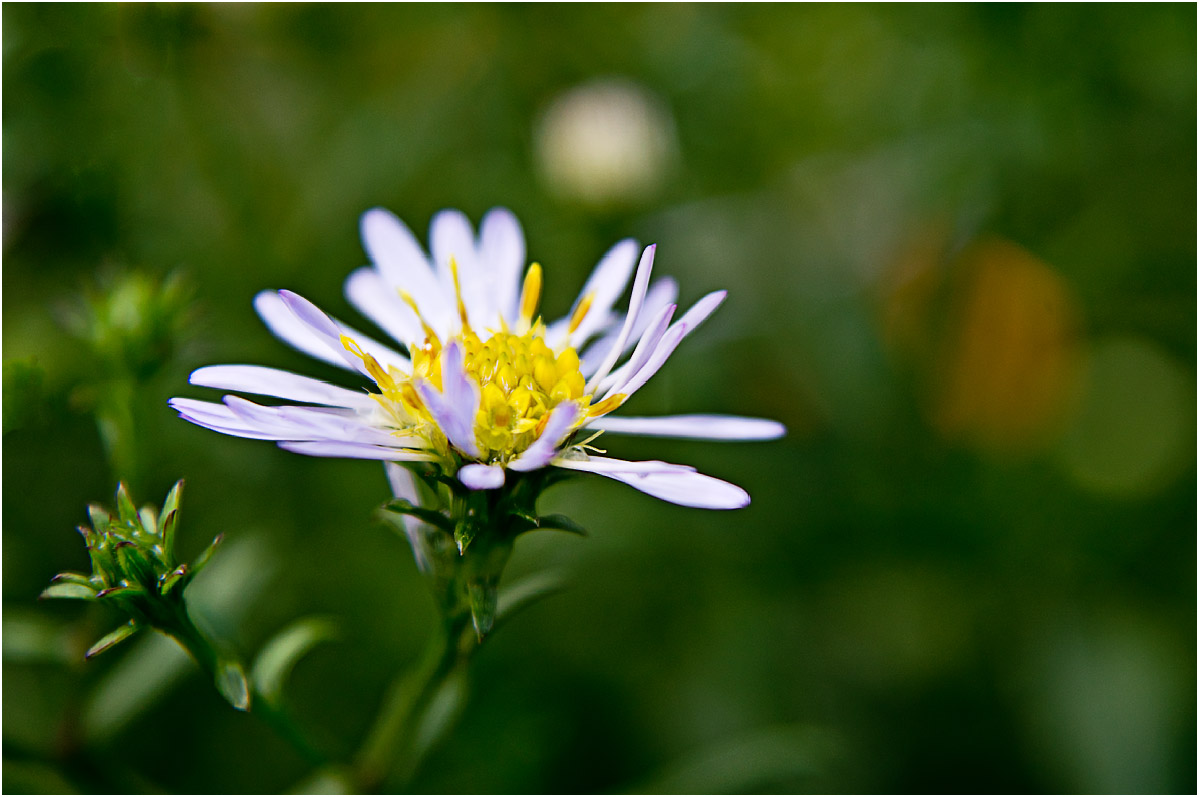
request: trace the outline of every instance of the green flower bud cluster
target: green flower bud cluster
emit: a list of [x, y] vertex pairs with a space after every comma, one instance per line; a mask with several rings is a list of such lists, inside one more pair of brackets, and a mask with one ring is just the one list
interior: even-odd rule
[[183, 481], [176, 482], [159, 511], [149, 505], [138, 509], [124, 484], [118, 486], [115, 514], [96, 504], [88, 507], [92, 528], [78, 527], [85, 540], [93, 573], [63, 572], [42, 593], [41, 598], [66, 598], [110, 604], [130, 620], [101, 639], [86, 652], [88, 659], [111, 648], [145, 628], [153, 628], [178, 640], [214, 678], [219, 691], [237, 708], [248, 708], [249, 692], [240, 664], [220, 654], [188, 616], [183, 590], [210, 560], [223, 538], [220, 534], [191, 564], [177, 562], [174, 550]]

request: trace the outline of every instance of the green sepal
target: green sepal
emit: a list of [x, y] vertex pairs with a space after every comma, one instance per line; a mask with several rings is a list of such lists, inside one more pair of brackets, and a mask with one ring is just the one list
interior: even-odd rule
[[163, 577], [159, 589], [160, 594], [165, 596], [170, 594], [176, 588], [185, 587], [190, 581], [192, 572], [187, 564], [178, 567]]
[[440, 512], [413, 504], [405, 499], [396, 499], [384, 505], [383, 510], [410, 516], [449, 532], [454, 531], [454, 524], [450, 519]]
[[217, 662], [214, 679], [214, 684], [222, 696], [236, 709], [243, 711], [248, 711], [250, 706], [250, 694], [248, 681], [240, 664], [234, 661], [221, 659]]
[[49, 599], [53, 598], [68, 599], [94, 600], [98, 597], [95, 589], [89, 585], [67, 581], [68, 582], [55, 583], [45, 588], [40, 594], [39, 599]]
[[224, 534], [220, 532], [213, 540], [208, 547], [197, 556], [190, 566], [190, 577], [194, 578], [211, 559], [216, 550], [223, 541]]
[[89, 659], [106, 651], [133, 635], [141, 628], [133, 620], [119, 627], [103, 637], [90, 648], [85, 654], [85, 659]]
[[116, 494], [118, 515], [122, 523], [131, 524], [136, 524], [138, 520], [138, 513], [135, 505], [127, 489], [126, 484], [120, 483]]
[[250, 679], [256, 694], [270, 704], [277, 704], [282, 697], [284, 682], [295, 664], [310, 650], [319, 643], [336, 639], [340, 635], [336, 626], [329, 618], [309, 617], [296, 621], [278, 633], [261, 649], [251, 669]]

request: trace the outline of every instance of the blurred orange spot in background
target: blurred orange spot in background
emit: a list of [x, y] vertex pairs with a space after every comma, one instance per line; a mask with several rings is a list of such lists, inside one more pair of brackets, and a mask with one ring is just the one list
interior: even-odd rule
[[988, 449], [1008, 451], [1040, 447], [1057, 428], [1079, 375], [1080, 349], [1077, 306], [1067, 283], [1046, 264], [1016, 244], [1000, 239], [986, 239], [967, 250], [959, 260], [961, 283], [952, 301], [947, 337], [943, 341], [932, 408], [932, 423], [947, 438], [964, 440]]
[[928, 418], [941, 437], [996, 453], [1022, 453], [1044, 448], [1058, 435], [1080, 378], [1083, 349], [1076, 301], [1068, 283], [1047, 264], [1018, 245], [997, 237], [987, 237], [967, 247], [946, 265], [939, 255], [944, 251], [945, 231], [933, 226], [899, 261], [884, 309], [884, 330], [889, 342], [920, 361]]

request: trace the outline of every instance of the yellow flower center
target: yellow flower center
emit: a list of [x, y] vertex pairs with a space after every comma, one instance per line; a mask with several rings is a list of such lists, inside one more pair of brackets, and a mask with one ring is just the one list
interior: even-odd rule
[[[541, 435], [551, 411], [562, 402], [572, 401], [580, 405], [579, 423], [617, 409], [626, 396], [616, 395], [592, 405], [593, 395], [585, 395], [586, 385], [576, 350], [568, 345], [555, 352], [545, 341], [545, 328], [540, 319], [532, 322], [540, 292], [541, 268], [535, 263], [529, 269], [522, 294], [517, 333], [504, 328], [483, 339], [471, 329], [464, 305], [458, 302], [463, 330], [452, 338], [462, 342], [465, 374], [479, 386], [480, 402], [475, 421], [475, 436], [483, 462], [505, 464], [518, 456]], [[426, 323], [424, 343], [409, 345], [413, 369], [409, 375], [391, 366], [386, 370], [350, 337], [342, 335], [341, 342], [346, 349], [361, 359], [381, 391], [376, 397], [400, 434], [417, 434], [428, 440], [436, 450], [447, 456], [450, 450], [445, 437], [415, 390], [414, 381], [422, 378], [442, 390], [441, 356], [444, 346], [434, 331]], [[572, 316], [570, 327], [573, 332], [590, 308], [590, 297], [584, 297]], [[410, 297], [403, 297], [416, 309]]]

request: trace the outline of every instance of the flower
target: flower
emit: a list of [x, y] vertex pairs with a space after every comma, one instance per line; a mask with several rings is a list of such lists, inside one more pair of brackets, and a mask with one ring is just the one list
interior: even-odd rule
[[[472, 491], [501, 488], [512, 474], [550, 467], [596, 473], [673, 503], [701, 508], [736, 509], [750, 502], [745, 490], [686, 466], [656, 461], [628, 461], [597, 455], [589, 444], [601, 433], [721, 440], [767, 440], [784, 434], [782, 425], [768, 420], [716, 415], [629, 417], [612, 415], [657, 372], [681, 341], [723, 302], [725, 291], [710, 293], [675, 320], [677, 285], [668, 278], [649, 285], [656, 246], [648, 246], [637, 259], [638, 244], [626, 238], [611, 248], [597, 264], [569, 315], [546, 325], [537, 313], [543, 274], [540, 264], [525, 265], [525, 242], [520, 224], [510, 211], [497, 207], [484, 216], [477, 237], [464, 213], [447, 209], [433, 218], [429, 258], [406, 226], [386, 209], [371, 209], [361, 218], [362, 239], [374, 265], [353, 271], [344, 288], [351, 304], [403, 345], [403, 353], [354, 330], [291, 291], [264, 291], [255, 297], [256, 310], [274, 334], [302, 352], [369, 378], [369, 391], [355, 391], [297, 374], [257, 365], [217, 365], [193, 371], [191, 384], [302, 402], [294, 405], [264, 406], [230, 394], [220, 403], [175, 397], [169, 403], [186, 420], [229, 435], [278, 441], [282, 448], [306, 455], [431, 463]], [[627, 311], [621, 316], [612, 310], [632, 277], [633, 285]]]

